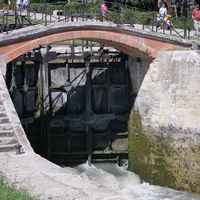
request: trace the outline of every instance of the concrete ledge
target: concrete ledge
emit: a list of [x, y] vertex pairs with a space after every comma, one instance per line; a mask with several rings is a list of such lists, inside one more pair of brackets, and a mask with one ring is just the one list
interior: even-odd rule
[[98, 185], [79, 175], [75, 173], [73, 169], [69, 168], [62, 168], [44, 159], [36, 154], [25, 154], [17, 155], [5, 153], [0, 153], [0, 170], [5, 176], [8, 182], [13, 185], [20, 189], [20, 188], [28, 190], [30, 193], [30, 195], [41, 200], [53, 199], [72, 200], [106, 200], [110, 199], [130, 200], [134, 200], [118, 193], [113, 192], [106, 188]]

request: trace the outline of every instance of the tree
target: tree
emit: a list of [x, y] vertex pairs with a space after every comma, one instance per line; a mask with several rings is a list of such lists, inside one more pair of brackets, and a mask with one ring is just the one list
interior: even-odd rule
[[141, 9], [148, 10], [152, 10], [150, 11], [155, 10], [153, 11], [157, 10], [157, 1], [159, 0], [122, 0], [120, 1], [124, 3], [124, 4], [126, 3], [130, 5], [134, 6]]

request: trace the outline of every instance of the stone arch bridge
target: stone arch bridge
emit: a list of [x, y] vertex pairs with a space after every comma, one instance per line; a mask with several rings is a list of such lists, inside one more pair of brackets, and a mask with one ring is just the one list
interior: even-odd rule
[[24, 29], [20, 29], [4, 35], [2, 33], [0, 43], [1, 47], [0, 51], [2, 59], [7, 63], [19, 56], [33, 49], [37, 48], [42, 45], [47, 45], [56, 42], [65, 40], [76, 39], [85, 39], [101, 43], [102, 42], [119, 49], [121, 51], [131, 56], [138, 57], [142, 57], [155, 58], [159, 51], [181, 50], [192, 49], [193, 47], [193, 42], [178, 38], [174, 38], [173, 36], [155, 33], [150, 33], [142, 30], [138, 30], [132, 27], [127, 26], [108, 22], [65, 22], [53, 23], [47, 26], [41, 25], [32, 26]]
[[[79, 39], [102, 43], [119, 50], [128, 55], [128, 63], [134, 103], [131, 108], [128, 119], [130, 124], [129, 131], [129, 168], [137, 173], [146, 181], [156, 184], [178, 189], [200, 193], [199, 187], [200, 171], [198, 167], [200, 164], [199, 156], [200, 150], [200, 141], [199, 137], [200, 131], [199, 121], [200, 111], [197, 109], [200, 103], [199, 98], [199, 86], [200, 58], [197, 50], [199, 45], [193, 41], [186, 40], [167, 35], [156, 33], [150, 33], [128, 26], [106, 22], [65, 22], [53, 23], [47, 26], [38, 25], [16, 30], [8, 34], [4, 34], [0, 35], [0, 63], [1, 75], [0, 80], [1, 84], [0, 89], [0, 107], [1, 111], [0, 118], [0, 152], [11, 152], [15, 151], [14, 144], [20, 143], [23, 147], [23, 152], [35, 155], [25, 134], [15, 110], [4, 80], [7, 72], [7, 65], [18, 57], [42, 46], [47, 46], [58, 41]], [[168, 173], [168, 180], [164, 179]], [[85, 114], [90, 116], [91, 112]]]

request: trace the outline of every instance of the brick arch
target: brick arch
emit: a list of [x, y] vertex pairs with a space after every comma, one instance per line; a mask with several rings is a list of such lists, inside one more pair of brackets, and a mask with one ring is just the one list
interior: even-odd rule
[[160, 50], [176, 50], [176, 49], [180, 50], [185, 48], [178, 45], [145, 37], [141, 37], [137, 35], [131, 35], [126, 33], [104, 30], [94, 30], [75, 30], [65, 31], [49, 34], [48, 31], [39, 36], [34, 34], [31, 38], [26, 39], [24, 36], [25, 41], [19, 42], [15, 44], [10, 44], [6, 46], [0, 47], [0, 53], [1, 57], [3, 57], [5, 62], [7, 63], [18, 57], [23, 54], [37, 48], [42, 45], [46, 45], [65, 40], [78, 39], [84, 39], [98, 42], [106, 44], [118, 49], [127, 54], [134, 57], [151, 58], [155, 58]]

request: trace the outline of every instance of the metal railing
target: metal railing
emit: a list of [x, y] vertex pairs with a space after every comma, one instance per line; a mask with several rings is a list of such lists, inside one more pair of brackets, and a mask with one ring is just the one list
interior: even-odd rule
[[7, 33], [7, 34], [15, 29], [26, 27], [32, 25], [38, 24], [42, 24], [46, 26], [51, 23], [58, 22], [67, 21], [65, 22], [74, 21], [110, 21], [119, 24], [127, 25], [152, 32], [160, 32], [160, 33], [173, 35], [179, 37], [186, 38], [190, 39], [191, 19], [182, 17], [177, 17], [172, 19], [172, 23], [175, 19], [176, 25], [167, 30], [163, 27], [162, 31], [157, 29], [156, 24], [156, 13], [139, 9], [118, 3], [111, 2], [107, 1], [106, 4], [108, 7], [109, 11], [107, 15], [103, 17], [100, 12], [100, 3], [90, 3], [77, 1], [69, 2], [64, 2], [32, 4], [28, 6], [27, 10], [21, 10], [17, 11], [13, 9], [6, 13], [0, 13], [0, 29], [2, 33]]

